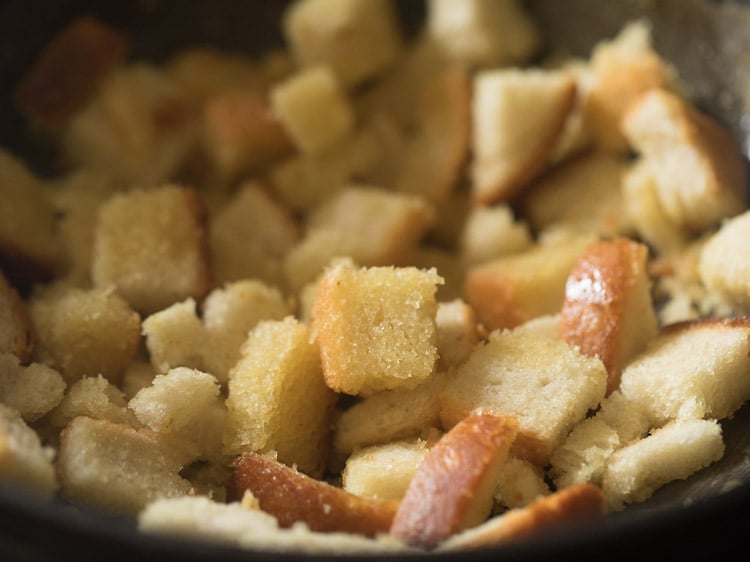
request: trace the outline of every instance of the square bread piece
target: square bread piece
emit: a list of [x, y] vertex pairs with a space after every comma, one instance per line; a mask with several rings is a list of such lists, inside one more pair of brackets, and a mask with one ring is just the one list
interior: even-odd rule
[[400, 268], [386, 267], [356, 268], [340, 263], [328, 271], [319, 283], [313, 308], [313, 325], [320, 347], [326, 384], [336, 391], [354, 395], [370, 395], [376, 392], [396, 388], [413, 388], [425, 381], [433, 374], [437, 359], [435, 315], [437, 311], [435, 296], [437, 288], [443, 281], [435, 270], [420, 270], [412, 267]]
[[605, 395], [607, 375], [603, 363], [597, 358], [587, 357], [551, 332], [545, 323], [534, 322], [509, 331], [496, 331], [491, 334], [487, 343], [478, 347], [447, 381], [440, 397], [440, 416], [444, 428], [450, 428], [475, 410], [516, 417], [519, 424], [519, 433], [513, 448], [514, 455], [542, 465], [547, 462], [552, 451], [565, 437], [574, 425], [583, 419], [589, 410], [597, 407]]
[[204, 210], [195, 191], [175, 185], [167, 185], [153, 190], [136, 190], [112, 196], [101, 208], [96, 229], [92, 273], [94, 284], [99, 287], [114, 286], [119, 294], [137, 311], [143, 314], [154, 312], [190, 297], [200, 299], [209, 291], [210, 281]]

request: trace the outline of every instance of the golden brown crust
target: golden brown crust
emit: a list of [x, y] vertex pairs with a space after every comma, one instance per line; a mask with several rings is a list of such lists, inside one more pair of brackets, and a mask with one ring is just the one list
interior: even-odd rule
[[413, 546], [432, 548], [458, 531], [479, 523], [488, 515], [500, 468], [504, 463], [518, 430], [518, 424], [515, 418], [489, 414], [474, 414], [459, 423], [436, 444], [419, 467], [407, 490], [391, 526], [390, 534]]
[[8, 281], [0, 269], [0, 352], [9, 352], [17, 356], [22, 364], [30, 360], [33, 347], [32, 326], [31, 319], [24, 303], [17, 291]]
[[325, 532], [346, 532], [371, 536], [388, 531], [399, 503], [394, 500], [376, 500], [363, 498], [321, 481], [316, 480], [263, 455], [250, 452], [238, 456], [232, 464], [234, 471], [227, 485], [227, 500], [239, 502], [246, 491], [250, 491], [258, 501], [261, 509], [277, 518], [280, 526], [289, 527], [298, 522], [304, 522], [312, 531]]
[[13, 97], [15, 103], [31, 120], [48, 127], [55, 128], [61, 126], [88, 98], [102, 77], [124, 59], [128, 46], [128, 39], [117, 30], [89, 16], [82, 16], [75, 20], [59, 33], [43, 51], [28, 74], [23, 79], [14, 92]]

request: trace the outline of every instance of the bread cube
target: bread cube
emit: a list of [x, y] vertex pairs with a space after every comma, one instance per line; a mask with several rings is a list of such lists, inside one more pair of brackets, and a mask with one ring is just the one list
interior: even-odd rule
[[519, 254], [531, 247], [532, 241], [529, 225], [524, 221], [515, 219], [512, 209], [507, 205], [500, 205], [489, 207], [473, 207], [469, 212], [460, 237], [460, 251], [463, 262], [468, 266], [474, 266], [494, 259], [513, 254]]
[[605, 367], [598, 358], [585, 356], [545, 328], [521, 326], [513, 330], [492, 332], [486, 344], [478, 346], [467, 359], [446, 382], [440, 397], [440, 415], [443, 428], [449, 428], [477, 409], [487, 412], [517, 417], [520, 431], [513, 447], [513, 455], [544, 466], [557, 445], [561, 443], [573, 426], [583, 419], [590, 409], [595, 409], [604, 397], [607, 377]]
[[495, 504], [511, 509], [527, 506], [541, 496], [550, 495], [550, 489], [544, 479], [544, 473], [542, 468], [525, 460], [514, 457], [509, 457], [501, 469], [498, 483], [494, 495]]
[[58, 486], [53, 463], [54, 450], [43, 446], [36, 432], [29, 427], [18, 412], [4, 403], [0, 403], [0, 482], [21, 486], [46, 496], [55, 492]]
[[353, 87], [380, 74], [394, 64], [402, 50], [402, 39], [392, 0], [298, 0], [290, 5], [283, 17], [282, 24], [284, 35], [296, 60], [303, 66], [322, 65], [330, 66], [340, 81], [348, 87]]
[[465, 360], [480, 340], [480, 336], [475, 311], [460, 298], [449, 302], [439, 302], [435, 318], [437, 334], [437, 345], [439, 356], [439, 367], [445, 371], [452, 367], [457, 366]]
[[96, 230], [92, 274], [95, 285], [99, 287], [114, 286], [119, 294], [140, 314], [149, 314], [190, 297], [200, 299], [208, 292], [210, 285], [206, 233], [202, 206], [194, 191], [174, 185], [167, 185], [151, 191], [136, 190], [112, 196], [104, 205], [100, 211]]
[[182, 366], [200, 369], [205, 368], [206, 338], [205, 329], [197, 313], [195, 300], [187, 299], [182, 302], [176, 303], [145, 318], [142, 324], [142, 333], [145, 337], [145, 342], [151, 364], [156, 373], [162, 374], [175, 367]]
[[140, 343], [140, 316], [111, 288], [97, 288], [88, 290], [73, 289], [40, 293], [31, 300], [29, 308], [38, 339], [37, 356], [48, 361], [60, 371], [67, 381], [72, 382], [85, 375], [94, 376], [100, 374], [117, 383], [128, 364], [134, 359]]
[[31, 422], [40, 419], [58, 405], [63, 398], [66, 384], [62, 376], [56, 371], [45, 365], [38, 363], [32, 363], [27, 366], [21, 365], [17, 356], [3, 351], [0, 355], [0, 402], [20, 413], [24, 420]]
[[30, 360], [34, 344], [32, 322], [26, 305], [15, 288], [10, 284], [0, 268], [0, 353], [9, 353], [15, 355], [21, 363], [26, 363]]
[[747, 289], [750, 284], [750, 260], [744, 258], [746, 244], [750, 231], [750, 212], [746, 211], [740, 215], [726, 221], [716, 233], [712, 235], [703, 247], [700, 254], [699, 273], [701, 280], [708, 289], [724, 295], [734, 303], [746, 309], [750, 308], [750, 293]]
[[473, 118], [472, 148], [474, 157], [471, 169], [472, 197], [476, 203], [485, 204], [508, 201], [519, 193], [546, 168], [565, 121], [575, 102], [576, 84], [567, 72], [556, 71], [507, 69], [478, 72], [475, 78], [472, 112]]
[[346, 95], [342, 90], [336, 77], [327, 66], [315, 66], [302, 71], [278, 84], [270, 92], [271, 108], [296, 148], [306, 154], [320, 154], [334, 146], [351, 132], [354, 126], [354, 114]]
[[64, 429], [75, 417], [86, 416], [93, 419], [107, 420], [111, 422], [139, 428], [139, 423], [132, 411], [128, 409], [127, 401], [123, 392], [101, 375], [84, 377], [69, 386], [62, 400], [57, 407], [48, 414], [46, 420], [53, 428]]
[[540, 34], [535, 24], [517, 0], [431, 0], [427, 5], [427, 32], [450, 59], [470, 67], [490, 67], [509, 66], [527, 61], [540, 45]]
[[318, 285], [313, 311], [313, 327], [319, 344], [326, 384], [335, 391], [355, 395], [367, 396], [383, 390], [398, 388], [414, 388], [428, 379], [433, 373], [437, 359], [435, 317], [437, 308], [435, 292], [442, 279], [434, 270], [386, 267], [356, 268], [342, 264], [329, 269]]
[[276, 452], [280, 462], [298, 467], [302, 472], [319, 477], [323, 471], [329, 436], [329, 423], [335, 396], [326, 386], [322, 375], [318, 345], [311, 340], [310, 328], [291, 317], [278, 321], [263, 321], [252, 330], [242, 348], [242, 357], [230, 372], [227, 399], [228, 417], [223, 439], [225, 455], [235, 455], [249, 451]]
[[60, 447], [56, 466], [61, 485], [61, 493], [70, 499], [92, 505], [111, 512], [130, 514], [136, 513], [150, 502], [160, 498], [183, 496], [191, 494], [191, 484], [178, 474], [184, 467], [196, 459], [197, 453], [192, 444], [172, 436], [160, 435], [147, 430], [137, 430], [125, 425], [80, 416], [71, 421], [61, 434]]

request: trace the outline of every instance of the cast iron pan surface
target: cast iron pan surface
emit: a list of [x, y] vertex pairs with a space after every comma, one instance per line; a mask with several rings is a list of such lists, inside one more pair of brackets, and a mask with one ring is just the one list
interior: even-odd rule
[[[593, 522], [547, 534], [526, 543], [459, 554], [428, 555], [429, 560], [630, 560], [658, 555], [713, 560], [732, 555], [745, 559], [750, 538], [750, 404], [722, 423], [727, 452], [720, 461], [685, 481], [674, 482], [660, 489], [650, 500]], [[124, 31], [132, 39], [130, 58], [163, 61], [183, 46], [205, 44], [253, 55], [282, 42], [277, 21], [287, 2], [266, 0], [251, 2], [220, 0], [214, 2], [149, 0], [126, 2], [97, 2], [93, 0], [62, 0], [53, 4], [40, 0], [0, 0], [0, 145], [24, 157], [41, 176], [55, 174], [56, 164], [50, 147], [32, 134], [9, 102], [9, 93], [52, 35], [75, 16], [88, 12]], [[643, 15], [653, 22], [656, 49], [676, 66], [698, 105], [732, 129], [746, 157], [750, 155], [750, 7], [750, 2], [705, 2], [697, 0], [626, 0], [603, 2], [596, 0], [528, 0], [527, 5], [540, 24], [550, 47], [562, 47], [574, 55], [587, 56], [597, 40], [614, 35], [626, 21]], [[139, 534], [132, 521], [60, 500], [44, 501], [23, 491], [0, 485], [0, 561], [88, 560], [229, 561], [244, 560], [275, 561], [325, 559], [332, 558], [244, 551], [197, 541]], [[398, 1], [407, 34], [418, 26], [425, 7], [418, 0]], [[383, 559], [365, 555], [335, 557], [339, 560], [368, 560]], [[388, 559], [424, 559], [424, 555], [396, 555]]]

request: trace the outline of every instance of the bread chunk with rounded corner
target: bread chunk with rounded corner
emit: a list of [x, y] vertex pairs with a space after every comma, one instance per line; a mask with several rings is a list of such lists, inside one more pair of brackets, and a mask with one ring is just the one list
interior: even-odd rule
[[192, 488], [190, 483], [179, 475], [180, 471], [197, 458], [197, 452], [192, 444], [176, 437], [157, 434], [145, 429], [137, 430], [129, 426], [81, 416], [72, 420], [61, 434], [59, 451], [56, 466], [61, 485], [61, 493], [66, 497], [113, 512], [134, 514], [154, 499], [190, 495]]
[[602, 515], [607, 511], [602, 489], [589, 484], [579, 484], [558, 491], [547, 496], [542, 497], [525, 507], [514, 509], [492, 518], [485, 523], [456, 535], [442, 543], [437, 550], [441, 552], [467, 550], [529, 540], [537, 535], [550, 530], [580, 523]]
[[472, 111], [472, 140], [473, 160], [471, 168], [472, 198], [475, 203], [484, 205], [508, 201], [519, 194], [546, 168], [557, 140], [575, 100], [576, 83], [567, 73], [554, 71], [509, 69], [503, 70], [480, 71], [475, 78]]
[[261, 509], [277, 518], [280, 526], [290, 527], [299, 522], [304, 522], [311, 530], [321, 532], [346, 532], [372, 536], [387, 532], [399, 504], [396, 500], [377, 500], [360, 497], [323, 481], [314, 479], [269, 457], [249, 451], [238, 456], [232, 464], [234, 471], [227, 485], [227, 492], [229, 501], [238, 501], [248, 490], [256, 498]]
[[0, 403], [0, 482], [21, 486], [35, 491], [45, 496], [49, 496], [57, 490], [58, 484], [53, 463], [54, 453], [53, 449], [43, 446], [37, 433], [28, 425], [17, 411], [3, 403]]
[[100, 374], [117, 384], [126, 367], [135, 357], [140, 344], [140, 315], [111, 287], [84, 289], [69, 289], [40, 291], [30, 300], [29, 307], [38, 341], [36, 356], [58, 369], [68, 382], [73, 382], [86, 375], [93, 376]]
[[641, 96], [631, 107], [624, 118], [622, 128], [633, 148], [651, 163], [657, 194], [666, 214], [674, 223], [694, 232], [699, 232], [745, 210], [748, 178], [744, 160], [731, 133], [716, 121], [699, 111], [677, 95], [661, 89], [654, 89]]
[[519, 508], [530, 504], [539, 497], [551, 494], [549, 486], [545, 481], [543, 468], [526, 460], [515, 457], [510, 457], [503, 466], [494, 495], [494, 503], [509, 509]]
[[269, 320], [260, 322], [249, 334], [242, 347], [240, 361], [230, 370], [226, 403], [228, 415], [223, 437], [224, 454], [235, 455], [250, 451], [267, 452], [276, 451], [280, 462], [298, 467], [300, 471], [315, 476], [322, 474], [328, 449], [330, 424], [335, 395], [325, 384], [320, 362], [319, 346], [312, 338], [310, 327], [291, 317], [277, 321]]
[[313, 307], [312, 326], [319, 345], [326, 384], [335, 391], [355, 395], [368, 396], [380, 391], [398, 388], [411, 389], [426, 381], [432, 376], [437, 360], [435, 316], [437, 309], [435, 294], [442, 279], [435, 270], [421, 270], [411, 267], [400, 268], [388, 267], [358, 268], [340, 263], [328, 270], [319, 283]]
[[0, 352], [0, 402], [19, 412], [25, 420], [31, 422], [40, 419], [58, 405], [63, 398], [67, 384], [59, 372], [41, 363], [32, 363], [23, 366], [16, 355], [5, 352]]
[[134, 190], [112, 196], [101, 208], [96, 229], [92, 271], [92, 277], [96, 287], [114, 286], [119, 294], [140, 314], [149, 314], [190, 297], [200, 300], [210, 289], [210, 279], [204, 210], [195, 190], [175, 185], [167, 185], [151, 190]]
[[609, 508], [613, 510], [622, 510], [626, 504], [645, 501], [658, 489], [669, 482], [680, 479], [685, 479], [721, 458], [725, 448], [722, 437], [721, 427], [715, 420], [684, 419], [672, 421], [643, 438], [616, 451], [608, 460], [603, 479], [603, 488]]
[[465, 362], [459, 366], [447, 381], [440, 395], [440, 415], [443, 428], [450, 428], [471, 413], [479, 409], [484, 412], [515, 417], [518, 422], [518, 435], [513, 447], [513, 455], [543, 465], [575, 424], [584, 419], [588, 411], [597, 407], [605, 395], [607, 374], [603, 364], [598, 358], [586, 356], [537, 322], [514, 329], [493, 332], [486, 343], [477, 347]]
[[534, 245], [524, 252], [500, 257], [467, 269], [464, 286], [467, 301], [475, 310], [479, 320], [488, 330], [512, 328], [534, 318], [560, 312], [564, 301], [566, 281], [577, 260], [593, 240], [588, 236], [578, 235], [558, 242]]
[[746, 244], [750, 236], [750, 210], [745, 212], [724, 222], [718, 231], [712, 235], [705, 244], [700, 252], [698, 271], [701, 280], [708, 289], [724, 296], [744, 310], [750, 309], [750, 260], [744, 258]]
[[489, 515], [492, 505], [492, 496], [499, 477], [499, 472], [506, 461], [512, 444], [517, 435], [518, 424], [513, 417], [485, 413], [470, 415], [456, 425], [435, 444], [417, 470], [398, 508], [389, 532], [409, 545], [431, 550], [455, 533], [481, 523]]
[[605, 365], [608, 374], [607, 395], [619, 386], [620, 375], [625, 365], [637, 354], [641, 352], [658, 333], [658, 323], [651, 295], [651, 281], [647, 270], [648, 248], [644, 245], [622, 237], [614, 240], [600, 242], [589, 246], [576, 263], [567, 281], [561, 315], [561, 327], [563, 339], [587, 355], [599, 357]]
[[32, 322], [26, 304], [16, 289], [9, 282], [0, 268], [0, 353], [10, 353], [18, 357], [20, 362], [25, 364], [31, 359], [34, 343]]

